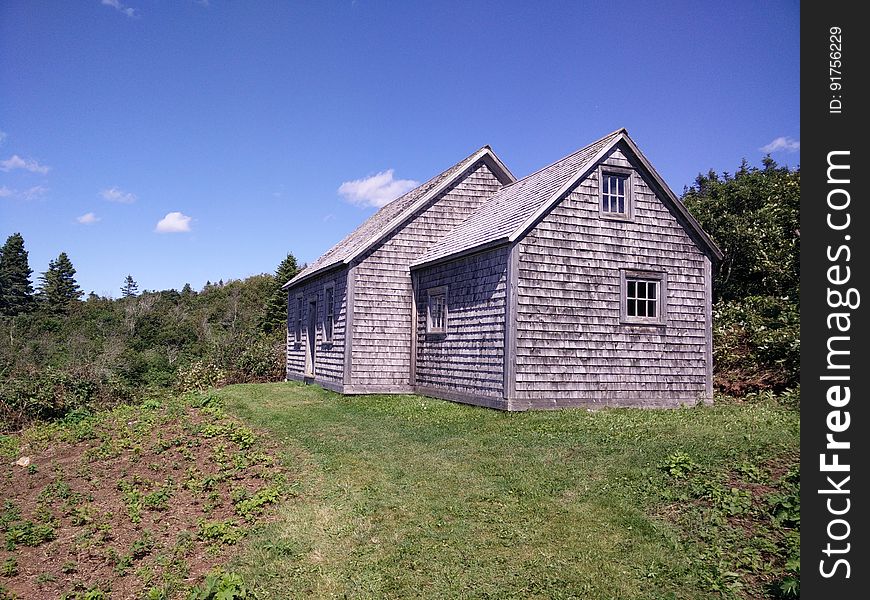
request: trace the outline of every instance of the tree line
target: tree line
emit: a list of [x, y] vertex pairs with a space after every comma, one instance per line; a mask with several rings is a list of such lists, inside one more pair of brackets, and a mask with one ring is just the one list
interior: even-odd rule
[[120, 297], [114, 299], [81, 293], [71, 261], [65, 253], [52, 262], [34, 287], [23, 238], [17, 232], [7, 239], [0, 256], [0, 297], [0, 430], [14, 428], [34, 419], [52, 419], [73, 412], [140, 398], [156, 390], [170, 388], [187, 389], [228, 382], [282, 380], [284, 373], [284, 336], [286, 317], [286, 298], [280, 287], [298, 271], [295, 257], [289, 253], [274, 271], [240, 280], [209, 282], [199, 291], [186, 284], [180, 290], [142, 291], [131, 274], [120, 285]]

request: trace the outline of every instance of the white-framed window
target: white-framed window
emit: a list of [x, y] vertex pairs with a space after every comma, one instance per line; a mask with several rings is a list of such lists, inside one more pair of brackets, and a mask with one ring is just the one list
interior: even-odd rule
[[447, 286], [438, 286], [440, 287], [430, 288], [427, 292], [427, 325], [426, 332], [429, 334], [447, 334], [448, 309], [447, 304]]
[[601, 166], [599, 170], [600, 189], [599, 200], [599, 213], [601, 217], [610, 219], [629, 220], [633, 218], [634, 210], [632, 188], [632, 170], [623, 168], [606, 166]]
[[302, 344], [303, 315], [303, 310], [304, 306], [303, 301], [303, 297], [300, 293], [296, 298], [295, 342], [298, 344]]
[[333, 336], [335, 316], [335, 306], [334, 283], [327, 283], [324, 288], [324, 323], [323, 327], [324, 335], [324, 343], [333, 343]]
[[621, 270], [621, 288], [620, 315], [622, 323], [657, 325], [665, 325], [667, 318], [667, 277], [665, 272], [630, 270]]

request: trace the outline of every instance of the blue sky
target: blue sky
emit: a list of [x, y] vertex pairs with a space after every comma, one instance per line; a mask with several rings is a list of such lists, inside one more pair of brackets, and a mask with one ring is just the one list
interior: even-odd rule
[[114, 296], [129, 272], [143, 289], [167, 289], [272, 271], [289, 250], [302, 262], [311, 261], [373, 213], [377, 205], [489, 143], [516, 176], [525, 175], [623, 126], [678, 195], [701, 171], [734, 171], [743, 158], [757, 166], [767, 150], [780, 165], [799, 166], [799, 2], [373, 2], [368, 0], [308, 2], [157, 0], [6, 0], [0, 4], [0, 242], [15, 231], [23, 234], [35, 279], [62, 250], [71, 257], [83, 290]]

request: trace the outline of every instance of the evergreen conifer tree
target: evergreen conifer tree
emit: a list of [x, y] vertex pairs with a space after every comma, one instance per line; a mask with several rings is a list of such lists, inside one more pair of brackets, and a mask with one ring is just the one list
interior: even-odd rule
[[41, 277], [41, 284], [40, 295], [41, 299], [50, 310], [63, 312], [69, 307], [70, 303], [79, 299], [83, 293], [74, 277], [76, 271], [66, 253], [62, 252], [57, 259], [50, 261], [48, 269]]
[[24, 247], [24, 240], [20, 233], [15, 233], [8, 237], [5, 243], [0, 250], [0, 315], [14, 316], [32, 309], [34, 299], [32, 283], [30, 279], [32, 272], [28, 263], [28, 253]]
[[274, 289], [267, 302], [263, 326], [264, 331], [268, 333], [281, 329], [285, 326], [287, 315], [287, 292], [281, 289], [283, 285], [295, 276], [299, 270], [296, 259], [292, 253], [288, 253], [276, 269], [274, 280]]
[[127, 298], [134, 297], [138, 295], [138, 285], [136, 281], [128, 274], [124, 281], [124, 283], [121, 288], [122, 298]]

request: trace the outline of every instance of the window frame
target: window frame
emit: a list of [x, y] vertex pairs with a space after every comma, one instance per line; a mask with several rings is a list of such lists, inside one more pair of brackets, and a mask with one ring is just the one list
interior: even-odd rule
[[[323, 344], [332, 344], [334, 337], [335, 315], [335, 282], [329, 282], [324, 285], [324, 302], [323, 300], [324, 309], [322, 325], [323, 331]], [[331, 299], [327, 300], [327, 292], [331, 292]]]
[[[666, 326], [667, 322], [668, 304], [668, 285], [667, 273], [663, 271], [640, 270], [630, 269], [620, 269], [620, 322], [624, 324], [637, 325]], [[658, 284], [656, 301], [657, 315], [652, 317], [629, 316], [628, 311], [628, 285], [629, 281], [652, 281]]]
[[[426, 334], [430, 336], [435, 336], [446, 337], [448, 330], [448, 305], [447, 298], [448, 286], [444, 285], [427, 289], [426, 320]], [[434, 327], [432, 318], [433, 298], [443, 297], [442, 320], [441, 327]]]
[[[600, 218], [604, 219], [626, 221], [634, 221], [634, 170], [628, 168], [605, 165], [599, 165], [598, 178], [599, 179], [597, 201], [599, 214]], [[605, 178], [609, 176], [625, 177], [625, 213], [605, 211], [603, 207]]]
[[302, 344], [303, 315], [304, 303], [304, 298], [302, 293], [296, 295], [296, 317], [294, 342], [297, 346]]

